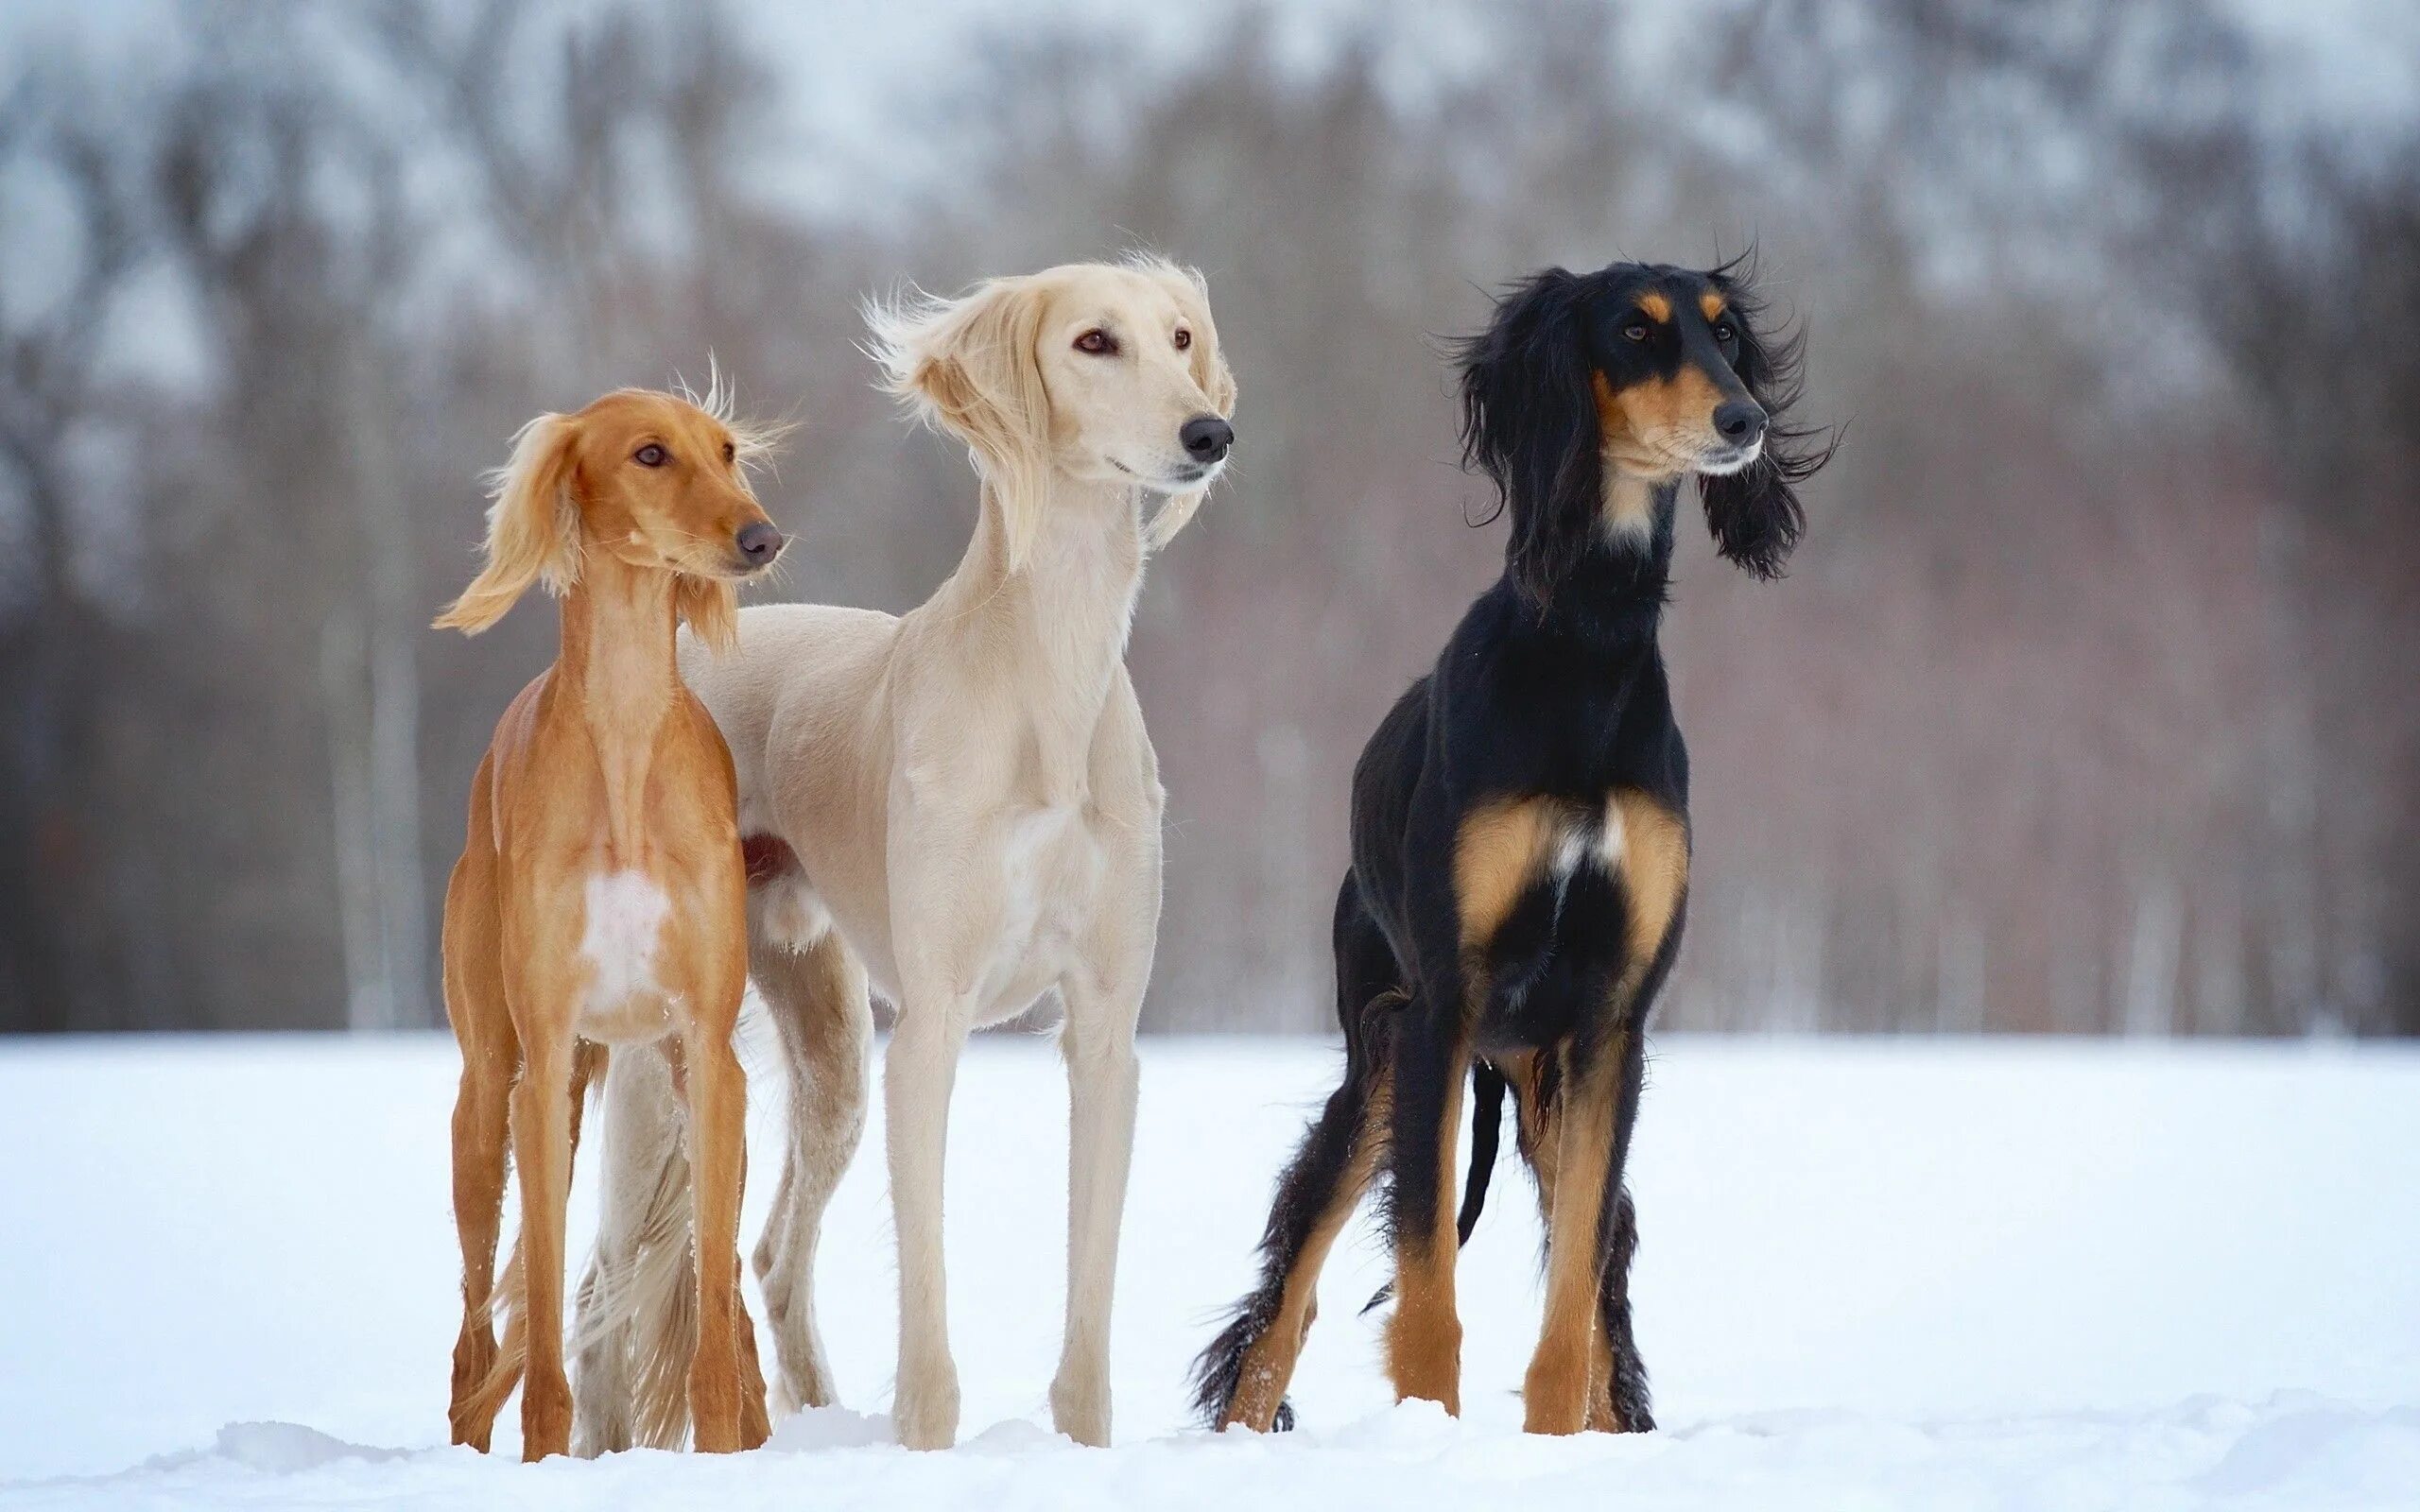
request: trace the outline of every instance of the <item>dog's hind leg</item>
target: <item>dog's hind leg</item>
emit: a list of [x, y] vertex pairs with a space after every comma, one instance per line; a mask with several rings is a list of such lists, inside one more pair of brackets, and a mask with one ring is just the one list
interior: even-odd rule
[[[452, 1124], [453, 1198], [462, 1265], [462, 1319], [452, 1359], [449, 1415], [452, 1442], [489, 1451], [495, 1407], [477, 1399], [499, 1357], [493, 1318], [498, 1244], [509, 1161], [509, 1099], [520, 1054], [505, 1001], [497, 924], [492, 904], [493, 863], [466, 854], [449, 887], [445, 910], [444, 988], [448, 1012], [461, 1048], [463, 1062]], [[484, 875], [470, 875], [484, 862]]]
[[676, 1448], [686, 1421], [685, 1382], [670, 1380], [676, 1400], [657, 1401], [667, 1382], [656, 1356], [667, 1350], [656, 1340], [667, 1321], [678, 1337], [669, 1348], [685, 1368], [695, 1326], [684, 1297], [692, 1289], [684, 1121], [667, 1061], [662, 1054], [635, 1048], [612, 1059], [606, 1074], [601, 1106], [602, 1196], [598, 1236], [576, 1298], [575, 1454], [586, 1458], [636, 1447]]
[[1291, 1429], [1294, 1418], [1285, 1393], [1317, 1309], [1317, 1281], [1334, 1242], [1361, 1198], [1386, 1144], [1389, 1116], [1387, 1046], [1405, 1001], [1396, 988], [1396, 965], [1382, 935], [1360, 904], [1357, 885], [1349, 877], [1340, 897], [1335, 928], [1340, 1016], [1346, 1029], [1346, 1074], [1281, 1176], [1261, 1245], [1261, 1272], [1255, 1289], [1236, 1304], [1226, 1326], [1198, 1358], [1194, 1369], [1196, 1407], [1204, 1422], [1220, 1428], [1236, 1423], [1259, 1432]]
[[762, 1287], [778, 1361], [773, 1401], [777, 1415], [835, 1402], [836, 1393], [814, 1311], [814, 1266], [822, 1216], [861, 1140], [866, 1118], [868, 1061], [873, 1027], [865, 971], [834, 932], [801, 951], [751, 932], [751, 972], [780, 1033], [789, 1081], [788, 1134], [777, 1193], [753, 1261]]

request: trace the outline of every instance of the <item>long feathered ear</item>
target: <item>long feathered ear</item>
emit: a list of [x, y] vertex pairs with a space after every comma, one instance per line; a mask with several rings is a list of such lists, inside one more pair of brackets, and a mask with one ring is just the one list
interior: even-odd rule
[[1509, 572], [1524, 597], [1542, 611], [1581, 556], [1602, 508], [1603, 489], [1600, 427], [1574, 275], [1552, 267], [1517, 285], [1502, 301], [1489, 328], [1461, 348], [1464, 461], [1482, 469], [1495, 483], [1512, 518], [1507, 555]]
[[1011, 572], [1021, 570], [1030, 557], [1049, 472], [1048, 400], [1036, 352], [1045, 302], [1040, 289], [1029, 278], [992, 279], [956, 301], [915, 296], [891, 304], [869, 303], [865, 313], [873, 336], [870, 352], [884, 368], [886, 389], [909, 404], [918, 416], [966, 440], [1003, 513]]
[[1753, 266], [1743, 257], [1708, 272], [1708, 280], [1722, 293], [1739, 335], [1739, 354], [1734, 369], [1769, 418], [1765, 444], [1754, 464], [1728, 475], [1701, 475], [1700, 486], [1708, 526], [1720, 555], [1759, 579], [1778, 578], [1805, 531], [1805, 511], [1795, 490], [1831, 458], [1838, 443], [1834, 432], [1795, 423], [1790, 412], [1803, 394], [1804, 329], [1768, 334], [1769, 310], [1754, 289]]
[[495, 624], [534, 582], [559, 595], [578, 579], [580, 561], [579, 513], [572, 490], [578, 425], [565, 416], [546, 414], [530, 421], [515, 437], [510, 462], [488, 477], [493, 501], [489, 509], [484, 568], [433, 624], [475, 635]]
[[[1180, 266], [1153, 257], [1135, 259], [1135, 265], [1182, 283], [1188, 291], [1194, 330], [1189, 363], [1190, 374], [1209, 401], [1212, 409], [1222, 418], [1232, 418], [1237, 399], [1237, 386], [1223, 352], [1211, 314], [1206, 281], [1197, 269]], [[1206, 490], [1170, 496], [1153, 515], [1147, 535], [1149, 548], [1155, 551], [1163, 547], [1195, 517], [1206, 496]]]

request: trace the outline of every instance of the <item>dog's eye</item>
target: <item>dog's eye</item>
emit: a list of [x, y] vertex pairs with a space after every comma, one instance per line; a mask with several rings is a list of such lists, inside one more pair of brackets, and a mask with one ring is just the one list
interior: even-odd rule
[[661, 468], [670, 459], [668, 452], [660, 444], [650, 443], [640, 448], [634, 455], [634, 460], [648, 468]]
[[1644, 322], [1634, 321], [1622, 327], [1622, 334], [1626, 339], [1635, 342], [1644, 342], [1649, 338], [1650, 329]]
[[722, 446], [722, 454], [726, 463], [735, 462], [736, 453], [735, 443], [727, 440]]
[[1181, 328], [1174, 333], [1173, 340], [1175, 348], [1180, 351], [1188, 350], [1192, 343], [1192, 335], [1188, 330]]
[[1734, 325], [1727, 320], [1715, 325], [1714, 334], [1719, 342], [1728, 345], [1736, 341], [1737, 334]]
[[1113, 354], [1118, 350], [1116, 340], [1104, 330], [1095, 327], [1084, 332], [1076, 338], [1074, 345], [1076, 350], [1091, 354]]

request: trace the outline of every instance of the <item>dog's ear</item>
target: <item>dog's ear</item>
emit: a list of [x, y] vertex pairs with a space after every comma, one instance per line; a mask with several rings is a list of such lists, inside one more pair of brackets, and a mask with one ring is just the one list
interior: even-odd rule
[[496, 623], [534, 582], [558, 595], [578, 579], [580, 560], [579, 511], [573, 491], [578, 424], [568, 417], [546, 413], [530, 421], [515, 436], [510, 462], [489, 477], [492, 493], [483, 569], [434, 623], [437, 628], [456, 628], [474, 636]]
[[1805, 530], [1805, 513], [1796, 488], [1828, 462], [1838, 443], [1831, 432], [1797, 423], [1791, 412], [1803, 394], [1804, 330], [1768, 334], [1769, 310], [1754, 290], [1753, 278], [1737, 260], [1705, 275], [1723, 296], [1738, 334], [1739, 352], [1734, 369], [1769, 419], [1765, 443], [1756, 461], [1736, 474], [1700, 476], [1700, 488], [1708, 525], [1720, 554], [1760, 580], [1778, 577]]
[[717, 653], [728, 650], [735, 642], [738, 595], [736, 583], [683, 573], [675, 576], [675, 604], [680, 619], [687, 624], [698, 640], [710, 650]]
[[1506, 295], [1487, 330], [1461, 348], [1464, 461], [1486, 472], [1512, 515], [1507, 568], [1524, 597], [1542, 610], [1582, 556], [1603, 507], [1601, 437], [1577, 278], [1559, 266], [1537, 274]]
[[1003, 513], [1011, 572], [1022, 569], [1031, 553], [1049, 469], [1049, 404], [1037, 350], [1045, 301], [1041, 288], [1028, 278], [994, 278], [955, 301], [922, 299], [866, 310], [873, 335], [873, 353], [885, 369], [887, 389], [910, 404], [922, 417], [967, 441]]
[[[1197, 269], [1160, 263], [1163, 274], [1180, 281], [1185, 287], [1193, 335], [1189, 355], [1189, 372], [1218, 416], [1232, 419], [1238, 393], [1236, 383], [1225, 357], [1211, 314], [1206, 281]], [[1189, 523], [1203, 503], [1206, 490], [1170, 496], [1152, 516], [1148, 532], [1149, 548], [1155, 551], [1163, 547]]]

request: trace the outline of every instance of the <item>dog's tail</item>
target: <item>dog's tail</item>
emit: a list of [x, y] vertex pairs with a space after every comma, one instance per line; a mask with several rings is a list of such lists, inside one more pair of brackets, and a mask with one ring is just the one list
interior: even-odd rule
[[690, 1163], [683, 1111], [663, 1056], [635, 1054], [613, 1057], [605, 1076], [601, 1106], [603, 1193], [598, 1236], [580, 1286], [572, 1343], [579, 1362], [575, 1392], [578, 1452], [586, 1456], [635, 1447], [680, 1449], [690, 1432], [687, 1373], [700, 1332]]
[[[1458, 1246], [1468, 1244], [1481, 1213], [1499, 1150], [1502, 1108], [1508, 1083], [1494, 1066], [1483, 1060], [1473, 1061], [1472, 1155], [1457, 1222]], [[1392, 1281], [1382, 1285], [1361, 1311], [1364, 1315], [1385, 1304], [1392, 1296]]]
[[458, 1435], [464, 1423], [492, 1423], [521, 1380], [527, 1356], [525, 1269], [522, 1238], [517, 1228], [506, 1261], [490, 1299], [490, 1316], [501, 1313], [504, 1326], [496, 1355], [487, 1375], [465, 1399], [453, 1405], [453, 1416]]

